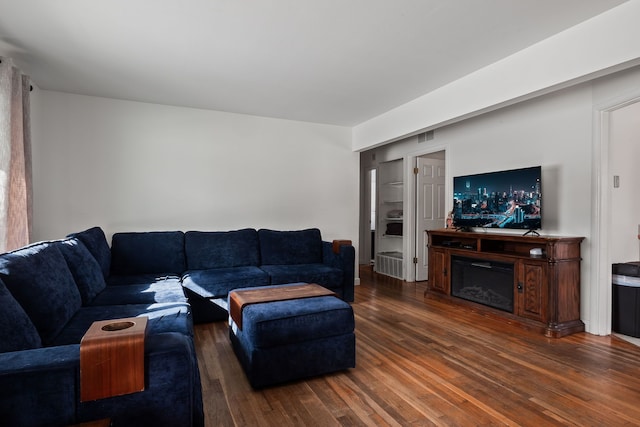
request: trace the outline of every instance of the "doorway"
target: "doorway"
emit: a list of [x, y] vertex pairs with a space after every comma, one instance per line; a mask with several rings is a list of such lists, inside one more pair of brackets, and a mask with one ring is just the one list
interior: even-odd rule
[[365, 183], [364, 188], [363, 206], [365, 223], [363, 228], [364, 234], [362, 239], [363, 251], [364, 256], [360, 256], [361, 263], [366, 260], [369, 265], [373, 264], [375, 259], [376, 225], [376, 217], [377, 213], [376, 208], [377, 198], [376, 200], [377, 188], [377, 169], [373, 168], [366, 171], [364, 175], [364, 179]]
[[[611, 269], [612, 263], [617, 261], [616, 257], [631, 256], [635, 251], [633, 242], [620, 252], [624, 245], [620, 245], [613, 249], [612, 242], [621, 238], [634, 240], [636, 224], [640, 224], [640, 218], [632, 214], [622, 220], [619, 215], [620, 207], [612, 208], [614, 200], [620, 204], [630, 193], [633, 200], [635, 165], [626, 165], [618, 159], [636, 159], [630, 151], [631, 147], [626, 139], [629, 134], [633, 139], [640, 128], [640, 124], [635, 113], [640, 105], [640, 94], [612, 101], [606, 105], [596, 106], [594, 158], [595, 184], [593, 202], [595, 219], [592, 223], [591, 244], [595, 251], [590, 269], [594, 285], [589, 300], [589, 310], [591, 317], [587, 331], [599, 335], [609, 335], [612, 331], [611, 327], [612, 309], [612, 278]], [[635, 125], [627, 116], [634, 117]], [[637, 137], [635, 143], [637, 149]]]
[[[636, 196], [637, 184], [640, 179], [640, 169], [636, 166], [640, 153], [640, 102], [637, 100], [612, 111], [608, 114], [609, 145], [608, 150], [609, 178], [608, 193], [609, 191], [610, 228], [608, 235], [609, 242], [615, 243], [610, 245], [608, 270], [611, 271], [611, 264], [631, 262], [636, 262], [640, 260], [640, 199]], [[620, 294], [615, 299], [616, 293], [611, 294], [611, 310], [614, 318], [624, 318], [631, 319], [636, 306], [632, 304], [625, 307], [620, 300]], [[625, 338], [637, 344], [639, 340], [635, 338]], [[610, 327], [616, 326], [615, 320]]]

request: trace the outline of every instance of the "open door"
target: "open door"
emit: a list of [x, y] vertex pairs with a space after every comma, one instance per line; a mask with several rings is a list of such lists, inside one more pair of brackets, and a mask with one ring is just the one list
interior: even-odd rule
[[426, 230], [444, 228], [446, 219], [445, 204], [445, 160], [430, 155], [416, 158], [417, 165], [414, 170], [416, 178], [416, 263], [416, 281], [423, 281], [428, 279], [428, 262], [427, 235]]

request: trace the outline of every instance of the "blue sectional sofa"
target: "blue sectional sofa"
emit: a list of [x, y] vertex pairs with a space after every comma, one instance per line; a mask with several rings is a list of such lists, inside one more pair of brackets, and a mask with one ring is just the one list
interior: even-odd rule
[[[221, 232], [171, 231], [115, 233], [109, 246], [102, 228], [94, 227], [59, 240], [37, 243], [0, 256], [0, 420], [7, 425], [34, 426], [61, 426], [110, 417], [114, 426], [200, 426], [204, 425], [200, 379], [193, 341], [193, 322], [227, 319], [228, 313], [216, 303], [225, 300], [231, 289], [296, 282], [315, 282], [333, 290], [344, 300], [353, 301], [355, 256], [353, 246], [322, 241], [319, 229], [281, 231], [248, 229]], [[81, 338], [94, 321], [143, 316], [149, 318], [145, 343], [145, 391], [88, 402], [80, 402], [80, 378], [79, 359]]]
[[[179, 282], [162, 284], [137, 282], [126, 286], [107, 285], [100, 264], [78, 237], [74, 236], [64, 240], [38, 243], [0, 256], [0, 394], [0, 419], [4, 425], [29, 426], [63, 426], [110, 417], [114, 426], [202, 426], [204, 422], [200, 379], [193, 339], [193, 325], [191, 309], [184, 296]], [[86, 402], [80, 402], [80, 341], [93, 321], [146, 316], [148, 321], [145, 343], [145, 391]], [[153, 286], [159, 287], [159, 292], [147, 292]]]

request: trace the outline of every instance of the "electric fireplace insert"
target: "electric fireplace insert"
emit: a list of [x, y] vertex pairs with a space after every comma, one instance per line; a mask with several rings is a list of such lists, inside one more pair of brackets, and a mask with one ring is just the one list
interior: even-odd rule
[[458, 256], [451, 256], [451, 295], [460, 298], [512, 313], [514, 304], [514, 264], [510, 263], [482, 260]]

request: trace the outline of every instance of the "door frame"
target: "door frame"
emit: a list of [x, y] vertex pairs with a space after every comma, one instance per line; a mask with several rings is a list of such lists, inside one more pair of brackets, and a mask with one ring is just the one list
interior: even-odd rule
[[409, 153], [404, 156], [404, 164], [408, 165], [405, 169], [405, 182], [408, 184], [403, 187], [405, 192], [404, 197], [407, 202], [404, 211], [406, 238], [404, 241], [403, 253], [407, 254], [404, 259], [405, 281], [410, 282], [415, 282], [416, 276], [413, 262], [413, 258], [417, 256], [416, 247], [418, 238], [416, 227], [416, 213], [417, 195], [416, 180], [413, 170], [417, 162], [417, 158], [438, 152], [444, 152], [445, 172], [445, 194], [449, 201], [453, 200], [453, 195], [450, 180], [450, 162], [448, 154], [448, 148], [446, 144], [440, 144], [436, 145], [431, 145], [420, 150]]

